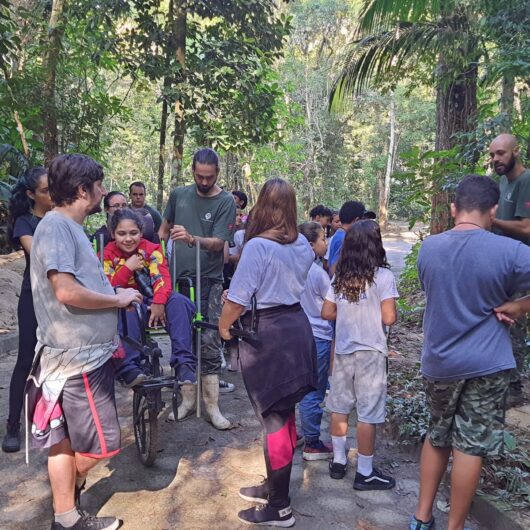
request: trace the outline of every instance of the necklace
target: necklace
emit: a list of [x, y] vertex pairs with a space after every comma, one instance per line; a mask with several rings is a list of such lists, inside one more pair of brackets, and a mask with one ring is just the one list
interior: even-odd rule
[[457, 223], [456, 222], [455, 227], [458, 226], [465, 224], [472, 225], [477, 227], [481, 229], [484, 229], [484, 227], [480, 225], [473, 222], [469, 222], [465, 221], [467, 222], [463, 222]]

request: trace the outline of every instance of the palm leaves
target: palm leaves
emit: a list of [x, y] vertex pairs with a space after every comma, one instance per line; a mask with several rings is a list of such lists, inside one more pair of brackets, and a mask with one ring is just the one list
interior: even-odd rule
[[[467, 11], [468, 6], [454, 2], [442, 2], [438, 0], [366, 0], [362, 10], [357, 32], [363, 37], [353, 43], [346, 56], [342, 70], [333, 87], [330, 97], [330, 105], [332, 109], [340, 108], [348, 97], [359, 93], [370, 84], [392, 88], [400, 78], [411, 73], [418, 63], [427, 63], [435, 75], [435, 65], [441, 53], [450, 58], [452, 63], [469, 63], [470, 56], [476, 57], [475, 49], [478, 40], [470, 23], [470, 15]], [[438, 77], [437, 83], [443, 81]], [[456, 68], [449, 73], [454, 74]]]

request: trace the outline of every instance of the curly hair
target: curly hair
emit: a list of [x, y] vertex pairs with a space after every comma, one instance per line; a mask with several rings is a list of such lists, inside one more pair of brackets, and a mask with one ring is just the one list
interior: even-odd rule
[[352, 303], [357, 303], [368, 287], [373, 285], [376, 272], [381, 267], [390, 268], [382, 242], [380, 229], [378, 224], [372, 220], [361, 220], [356, 222], [347, 230], [338, 262], [333, 283], [336, 293], [341, 295]]

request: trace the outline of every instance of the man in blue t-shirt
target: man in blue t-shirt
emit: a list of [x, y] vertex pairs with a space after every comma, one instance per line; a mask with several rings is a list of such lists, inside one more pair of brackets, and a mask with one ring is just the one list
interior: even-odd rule
[[341, 252], [342, 246], [346, 232], [352, 224], [362, 218], [365, 212], [365, 208], [364, 204], [358, 201], [347, 201], [342, 206], [339, 212], [339, 218], [341, 223], [341, 227], [336, 232], [331, 243], [329, 253], [329, 258], [327, 263], [328, 271], [331, 277], [334, 275], [337, 263]]
[[433, 527], [432, 507], [440, 481], [446, 469], [451, 451], [453, 456], [449, 521], [449, 529], [462, 529], [480, 478], [483, 457], [500, 453], [503, 444], [504, 406], [511, 370], [515, 365], [508, 328], [504, 323], [510, 323], [530, 308], [529, 297], [507, 303], [516, 292], [530, 288], [530, 248], [522, 243], [490, 232], [496, 213], [500, 194], [498, 185], [488, 177], [469, 175], [458, 185], [455, 203], [450, 206], [456, 223], [453, 229], [425, 239], [418, 256], [418, 272], [427, 300], [424, 318], [424, 342], [422, 354], [422, 365], [427, 403], [431, 419], [421, 458], [420, 498], [409, 528], [426, 530]]

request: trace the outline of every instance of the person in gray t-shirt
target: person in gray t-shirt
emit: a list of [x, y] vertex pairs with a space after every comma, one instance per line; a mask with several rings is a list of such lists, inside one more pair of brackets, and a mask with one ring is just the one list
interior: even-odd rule
[[424, 320], [424, 343], [422, 355], [422, 372], [425, 378], [427, 404], [431, 419], [421, 458], [421, 478], [419, 502], [411, 523], [429, 528], [433, 525], [432, 507], [438, 487], [452, 453], [453, 457], [449, 528], [463, 528], [480, 476], [483, 456], [499, 454], [503, 445], [504, 406], [509, 380], [509, 370], [515, 366], [508, 330], [504, 322], [523, 312], [528, 301], [505, 303], [518, 291], [530, 288], [530, 249], [520, 242], [490, 233], [499, 198], [499, 187], [491, 178], [472, 175], [465, 178], [457, 187], [455, 204], [451, 205], [456, 227], [444, 233], [428, 237], [421, 247], [418, 258], [419, 277], [427, 299]]
[[119, 521], [114, 517], [95, 518], [78, 509], [75, 498], [79, 493], [88, 471], [101, 459], [117, 454], [120, 449], [120, 435], [114, 396], [114, 372], [111, 359], [118, 346], [117, 335], [117, 309], [143, 300], [135, 289], [113, 290], [82, 228], [82, 223], [88, 215], [101, 211], [100, 203], [105, 194], [102, 167], [86, 155], [60, 155], [52, 161], [48, 173], [49, 189], [55, 208], [44, 217], [34, 234], [32, 246], [31, 281], [35, 312], [38, 325], [36, 362], [29, 380], [28, 400], [34, 444], [49, 448], [48, 468], [55, 514], [52, 529], [57, 530], [74, 526], [80, 530], [92, 528], [113, 529], [118, 527]]

